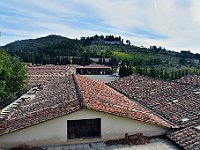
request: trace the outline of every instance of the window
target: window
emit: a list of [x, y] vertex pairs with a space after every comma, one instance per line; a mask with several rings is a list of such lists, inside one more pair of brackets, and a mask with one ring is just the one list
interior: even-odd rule
[[101, 130], [101, 119], [99, 118], [95, 119], [91, 119], [75, 120], [68, 120], [67, 123], [67, 131], [68, 139], [83, 138], [89, 138], [100, 137], [101, 135], [100, 136]]

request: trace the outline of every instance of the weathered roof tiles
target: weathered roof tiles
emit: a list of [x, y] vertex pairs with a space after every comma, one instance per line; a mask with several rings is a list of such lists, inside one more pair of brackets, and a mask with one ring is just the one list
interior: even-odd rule
[[146, 122], [163, 126], [168, 127], [172, 127], [174, 126], [154, 114], [145, 108], [144, 108], [140, 105], [130, 100], [130, 99], [123, 95], [101, 82], [93, 80], [89, 78], [78, 76], [80, 75], [75, 75], [75, 79], [78, 86], [81, 92], [81, 94], [83, 98], [83, 102], [87, 108], [96, 110], [121, 116], [124, 116], [129, 118], [138, 120]]
[[13, 109], [0, 123], [0, 134], [3, 134], [18, 130], [33, 125], [71, 113], [79, 110], [83, 108], [86, 108], [111, 114], [125, 117], [137, 120], [170, 128], [176, 127], [163, 119], [157, 116], [153, 113], [140, 105], [132, 101], [128, 98], [103, 83], [84, 77], [77, 75], [69, 75], [69, 76], [61, 78], [58, 80], [54, 80], [48, 83], [44, 86], [43, 90], [37, 92], [35, 96], [36, 97], [24, 99], [17, 108]]

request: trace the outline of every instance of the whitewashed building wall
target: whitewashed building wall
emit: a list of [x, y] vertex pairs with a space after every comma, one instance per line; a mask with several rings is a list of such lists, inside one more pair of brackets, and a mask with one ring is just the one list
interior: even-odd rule
[[[85, 109], [54, 119], [23, 129], [0, 136], [0, 148], [7, 148], [20, 145], [40, 146], [61, 144], [80, 143], [98, 141], [103, 141], [107, 140], [112, 139], [124, 138], [125, 133], [131, 134], [140, 133], [144, 133], [144, 135], [149, 136], [160, 135], [166, 132], [167, 128], [156, 125], [151, 124], [126, 118], [100, 112]], [[101, 118], [101, 138], [93, 139], [85, 139], [67, 140], [67, 120], [91, 119], [95, 118]]]

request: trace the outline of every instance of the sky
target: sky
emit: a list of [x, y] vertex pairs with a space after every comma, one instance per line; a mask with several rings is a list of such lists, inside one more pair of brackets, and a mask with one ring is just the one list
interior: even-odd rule
[[200, 0], [0, 0], [0, 30], [1, 34], [0, 41], [1, 46], [17, 40], [39, 38], [37, 37], [46, 36], [50, 34], [55, 34], [71, 38], [77, 38], [91, 36], [97, 34], [121, 36], [124, 40], [129, 39], [132, 45], [148, 47], [155, 45], [164, 47], [169, 50], [179, 51], [184, 50], [189, 50], [194, 53], [200, 53]]

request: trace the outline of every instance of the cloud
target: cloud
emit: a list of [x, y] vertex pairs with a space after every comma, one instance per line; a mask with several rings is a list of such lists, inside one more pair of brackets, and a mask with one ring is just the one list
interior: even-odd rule
[[2, 36], [0, 39], [0, 45], [16, 40], [28, 38], [35, 38], [50, 34], [60, 34], [72, 38], [78, 38], [82, 36], [90, 36], [96, 34], [112, 34], [126, 39], [130, 39], [133, 44], [140, 46], [147, 46], [154, 45], [166, 47], [168, 49], [179, 51], [185, 49], [200, 53], [200, 45], [199, 41], [200, 27], [200, 4], [199, 0], [176, 0], [172, 1], [164, 0], [123, 0], [103, 0], [99, 1], [87, 0], [73, 0], [69, 1], [65, 0], [42, 0], [38, 1], [34, 0], [10, 0], [0, 2], [0, 31], [2, 32]]
[[192, 5], [191, 10], [193, 17], [193, 18], [195, 22], [199, 28], [198, 28], [200, 31], [200, 1], [198, 0], [193, 0], [193, 1]]

